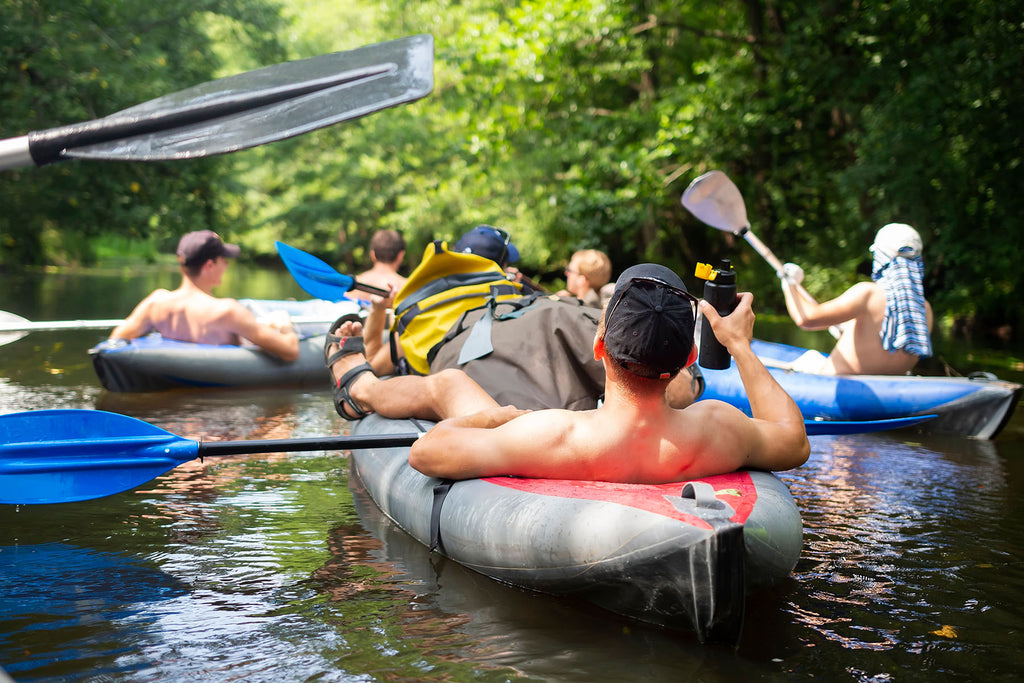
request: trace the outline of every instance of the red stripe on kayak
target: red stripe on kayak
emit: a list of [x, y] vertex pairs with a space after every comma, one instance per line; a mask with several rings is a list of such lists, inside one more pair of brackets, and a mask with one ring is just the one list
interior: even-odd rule
[[[609, 502], [627, 506], [686, 522], [699, 527], [708, 527], [707, 523], [698, 517], [680, 512], [665, 496], [679, 497], [687, 481], [656, 485], [647, 485], [575, 480], [535, 479], [508, 477], [490, 477], [483, 480], [493, 484], [523, 492], [566, 498]], [[745, 523], [757, 502], [757, 489], [749, 473], [742, 471], [694, 480], [708, 483], [715, 489], [716, 497], [734, 509], [735, 513], [730, 520], [739, 523]]]

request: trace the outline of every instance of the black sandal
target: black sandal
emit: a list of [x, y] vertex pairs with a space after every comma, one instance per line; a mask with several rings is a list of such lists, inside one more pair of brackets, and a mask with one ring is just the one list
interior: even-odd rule
[[[333, 385], [334, 405], [336, 412], [341, 416], [350, 421], [361, 419], [372, 412], [360, 408], [350, 393], [350, 387], [362, 373], [373, 372], [369, 363], [365, 362], [349, 370], [335, 382], [331, 370], [334, 363], [347, 356], [358, 353], [365, 354], [365, 347], [362, 337], [342, 337], [333, 333], [345, 322], [359, 322], [363, 320], [359, 314], [351, 313], [339, 317], [331, 326], [326, 336], [324, 348], [325, 363]], [[332, 354], [329, 350], [332, 344], [339, 344], [339, 350]]]
[[331, 366], [344, 355], [354, 352], [343, 353], [343, 349], [330, 356], [328, 349], [333, 344], [341, 344], [350, 339], [359, 339], [361, 344], [361, 338], [353, 337], [341, 337], [335, 334], [336, 330], [343, 324], [347, 322], [363, 322], [363, 317], [357, 313], [350, 313], [340, 316], [330, 327], [325, 338], [324, 349], [324, 357], [326, 368], [330, 371]]
[[[373, 412], [372, 410], [363, 410], [350, 394], [350, 387], [359, 377], [368, 372], [373, 373], [372, 368], [369, 363], [363, 363], [346, 372], [338, 381], [333, 391], [335, 411], [342, 417], [350, 421], [354, 421], [365, 417]], [[346, 347], [351, 339], [346, 341]], [[360, 345], [363, 340], [359, 339]], [[344, 350], [338, 353], [343, 354]]]

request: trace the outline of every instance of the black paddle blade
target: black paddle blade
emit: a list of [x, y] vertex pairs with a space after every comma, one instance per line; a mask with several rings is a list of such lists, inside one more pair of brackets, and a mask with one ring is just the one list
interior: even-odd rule
[[39, 166], [68, 158], [147, 161], [195, 158], [233, 152], [284, 139], [424, 97], [433, 89], [433, 38], [429, 35], [418, 35], [348, 51], [284, 63], [216, 80], [149, 101], [98, 120], [28, 134], [29, 151], [34, 162]]

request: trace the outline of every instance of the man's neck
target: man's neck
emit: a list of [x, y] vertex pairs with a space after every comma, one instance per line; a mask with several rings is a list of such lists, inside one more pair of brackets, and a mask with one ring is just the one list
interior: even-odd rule
[[624, 385], [606, 371], [606, 375], [605, 392], [603, 406], [616, 411], [632, 411], [640, 413], [646, 413], [668, 407], [665, 397], [666, 382], [645, 382], [642, 388]]
[[202, 293], [210, 296], [214, 296], [212, 290], [215, 285], [202, 277], [193, 278], [186, 274], [183, 274], [182, 282], [179, 288], [179, 291], [190, 294], [195, 293]]

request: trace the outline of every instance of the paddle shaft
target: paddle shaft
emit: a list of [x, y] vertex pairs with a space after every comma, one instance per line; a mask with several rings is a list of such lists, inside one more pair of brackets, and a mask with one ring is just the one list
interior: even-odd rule
[[[733, 234], [743, 237], [766, 261], [781, 277], [783, 270], [783, 265], [770, 249], [747, 227]], [[808, 291], [799, 284], [792, 285], [797, 289], [798, 295], [812, 302], [816, 301]], [[829, 333], [836, 339], [840, 338], [842, 332], [839, 327], [833, 325], [828, 328]]]
[[421, 436], [415, 432], [405, 434], [375, 435], [351, 435], [269, 440], [229, 441], [199, 442], [198, 457], [281, 452], [292, 452], [326, 450], [348, 450], [372, 448], [409, 447]]
[[[85, 330], [90, 329], [111, 329], [125, 322], [123, 319], [110, 319], [108, 320], [77, 320], [55, 321], [43, 321], [35, 322], [26, 320], [6, 323], [0, 321], [0, 333], [43, 331], [53, 331], [75, 329]], [[291, 316], [290, 321], [294, 324], [330, 324], [337, 318], [325, 319], [315, 316]]]

